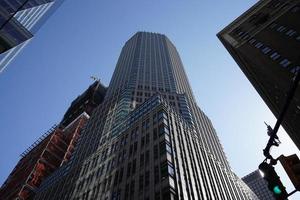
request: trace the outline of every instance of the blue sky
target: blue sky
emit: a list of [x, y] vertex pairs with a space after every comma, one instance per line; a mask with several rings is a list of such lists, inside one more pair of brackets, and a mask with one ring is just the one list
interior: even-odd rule
[[[38, 32], [33, 40], [15, 60], [0, 76], [0, 132], [1, 136], [0, 147], [0, 183], [4, 181], [17, 162], [20, 154], [55, 123], [59, 122], [71, 101], [92, 83], [91, 75], [99, 77], [104, 84], [108, 85], [122, 47], [126, 41], [137, 31], [159, 32], [167, 35], [177, 48], [180, 54], [193, 90], [199, 105], [211, 119], [217, 131], [224, 149], [232, 168], [239, 176], [243, 176], [256, 169], [259, 163], [263, 160], [262, 151], [267, 141], [266, 127], [263, 122], [266, 121], [273, 125], [276, 121], [272, 114], [236, 64], [216, 37], [216, 33], [245, 11], [257, 1], [251, 0], [233, 0], [221, 1], [197, 0], [181, 1], [177, 0], [151, 1], [131, 0], [125, 1], [67, 0]], [[279, 135], [284, 143], [274, 152], [277, 156], [283, 153], [287, 155], [298, 152], [294, 145], [281, 128]], [[278, 169], [282, 175], [282, 169]], [[287, 181], [286, 177], [282, 178]]]

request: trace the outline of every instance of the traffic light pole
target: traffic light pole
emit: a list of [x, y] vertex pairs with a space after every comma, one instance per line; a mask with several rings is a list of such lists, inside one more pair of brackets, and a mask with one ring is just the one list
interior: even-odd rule
[[276, 141], [275, 139], [278, 139], [277, 133], [280, 126], [289, 107], [292, 100], [294, 96], [298, 85], [300, 80], [300, 73], [299, 69], [296, 73], [296, 74], [292, 81], [291, 86], [287, 94], [287, 97], [284, 105], [279, 115], [276, 123], [270, 134], [270, 137], [265, 149], [264, 148], [263, 153], [266, 158], [271, 160], [271, 164], [274, 165], [276, 164], [277, 160], [272, 157], [270, 153], [270, 150], [273, 145], [277, 146], [279, 145]]
[[289, 193], [287, 197], [291, 196], [292, 195], [298, 191], [298, 190], [295, 189], [295, 190]]

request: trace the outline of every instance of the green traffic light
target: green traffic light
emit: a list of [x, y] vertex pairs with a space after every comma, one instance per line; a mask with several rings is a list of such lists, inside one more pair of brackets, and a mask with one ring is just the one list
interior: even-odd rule
[[276, 186], [273, 188], [273, 192], [276, 194], [281, 194], [282, 192], [282, 190], [278, 187], [280, 186]]

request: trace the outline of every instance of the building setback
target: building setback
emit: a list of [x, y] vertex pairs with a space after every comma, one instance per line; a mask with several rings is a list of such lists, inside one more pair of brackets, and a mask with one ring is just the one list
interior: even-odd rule
[[25, 0], [21, 1], [17, 0], [0, 0], [0, 74], [7, 66], [17, 55], [31, 40], [36, 32], [42, 25], [46, 20], [61, 4], [64, 0]]
[[22, 199], [20, 200], [31, 199], [34, 197], [36, 191], [44, 180], [58, 168], [64, 166], [68, 163], [75, 148], [82, 130], [86, 124], [87, 120], [90, 118], [89, 114], [91, 114], [92, 110], [102, 102], [105, 94], [106, 89], [97, 81], [89, 87], [85, 92], [72, 102], [62, 121], [58, 126], [54, 126], [42, 136], [21, 155], [21, 159], [2, 186], [0, 190], [0, 199], [10, 200], [11, 199]]
[[[121, 53], [103, 103], [97, 107], [91, 116], [77, 146], [67, 169], [58, 170], [57, 174], [50, 177], [38, 192], [35, 199], [45, 200], [52, 199], [129, 199], [162, 200], [173, 199], [257, 199], [255, 194], [232, 172], [215, 131], [210, 120], [201, 110], [196, 103], [181, 61], [177, 51], [175, 47], [166, 36], [158, 33], [138, 32], [126, 42]], [[73, 172], [73, 176], [68, 175], [73, 181], [64, 180], [68, 183], [67, 191], [62, 187], [58, 187], [57, 184], [66, 185], [61, 181], [55, 183], [60, 174], [68, 174], [69, 169], [76, 169], [78, 173]]]
[[263, 178], [259, 170], [255, 170], [255, 171], [249, 174], [242, 178], [242, 179], [261, 200], [275, 200], [272, 193], [268, 188], [268, 184]]
[[[261, 0], [221, 31], [218, 35], [219, 38], [236, 62], [270, 109], [277, 118], [282, 109], [293, 78], [300, 69], [300, 20], [300, 0]], [[300, 148], [300, 90], [298, 86], [294, 97], [286, 114], [282, 125], [298, 148]]]

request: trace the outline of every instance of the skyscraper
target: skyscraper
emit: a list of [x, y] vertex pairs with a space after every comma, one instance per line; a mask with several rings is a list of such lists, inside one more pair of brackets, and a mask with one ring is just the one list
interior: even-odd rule
[[263, 178], [259, 170], [255, 170], [255, 171], [249, 174], [242, 178], [242, 179], [261, 200], [275, 200], [275, 199], [272, 193], [268, 188], [268, 184]]
[[75, 99], [65, 114], [61, 122], [58, 126], [54, 126], [44, 134], [25, 151], [22, 153], [20, 161], [17, 164], [0, 189], [0, 200], [20, 199], [23, 200], [29, 199], [33, 199], [36, 191], [40, 186], [43, 181], [57, 169], [60, 167], [65, 167], [68, 163], [75, 148], [82, 130], [94, 109], [103, 101], [106, 89], [99, 81], [95, 81], [86, 91]]
[[71, 160], [69, 168], [80, 168], [73, 186], [73, 193], [64, 195], [63, 189], [49, 190], [46, 185], [38, 194], [36, 199], [56, 199], [58, 194], [61, 199], [165, 199], [257, 199], [254, 193], [232, 172], [215, 131], [210, 121], [197, 105], [195, 100], [177, 50], [167, 37], [161, 34], [144, 32], [138, 32], [128, 40], [123, 48], [103, 103], [94, 111], [82, 135]]
[[[300, 0], [260, 0], [247, 11], [218, 33], [218, 37], [262, 98], [273, 113], [278, 118], [280, 113], [284, 106], [291, 83], [291, 81], [297, 72], [300, 73], [300, 62], [299, 58], [300, 54], [299, 48], [300, 42], [300, 26], [299, 22], [300, 14]], [[282, 124], [284, 128], [299, 149], [300, 149], [300, 137], [299, 133], [300, 129], [300, 89], [299, 86], [285, 116]]]
[[29, 43], [36, 32], [46, 20], [61, 4], [64, 0], [21, 0], [23, 1], [15, 0], [0, 0], [0, 66], [0, 73], [5, 69], [7, 65], [11, 62], [24, 47]]

